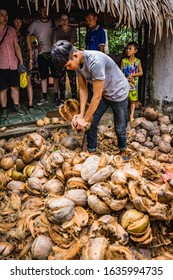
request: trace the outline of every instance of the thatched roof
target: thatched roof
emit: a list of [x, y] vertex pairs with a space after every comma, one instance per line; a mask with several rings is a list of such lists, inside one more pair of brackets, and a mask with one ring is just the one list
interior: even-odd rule
[[[163, 28], [165, 24], [166, 28], [167, 35], [169, 30], [173, 33], [173, 0], [63, 0], [25, 0], [26, 2], [28, 9], [31, 13], [30, 5], [34, 2], [35, 10], [39, 10], [39, 5], [42, 1], [47, 7], [47, 13], [50, 6], [55, 6], [57, 12], [59, 12], [62, 2], [65, 7], [67, 11], [71, 11], [72, 6], [76, 6], [82, 12], [89, 9], [89, 8], [93, 8], [97, 13], [103, 12], [104, 13], [109, 13], [116, 19], [117, 25], [125, 24], [129, 27], [133, 27], [135, 30], [141, 23], [146, 22], [149, 26], [149, 31], [154, 26], [155, 34], [155, 40], [158, 35], [160, 40], [163, 34]], [[23, 0], [17, 0], [19, 6]]]

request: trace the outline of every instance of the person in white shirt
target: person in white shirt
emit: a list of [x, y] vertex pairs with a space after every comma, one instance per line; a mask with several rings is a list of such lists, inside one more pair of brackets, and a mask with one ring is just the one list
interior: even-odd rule
[[41, 100], [37, 103], [37, 105], [41, 105], [47, 103], [48, 103], [47, 96], [48, 81], [47, 81], [49, 74], [49, 68], [54, 81], [54, 95], [55, 101], [58, 97], [58, 82], [56, 70], [51, 58], [51, 54], [53, 35], [54, 28], [51, 20], [47, 14], [47, 12], [46, 7], [42, 6], [40, 10], [40, 18], [36, 20], [32, 23], [31, 24], [28, 29], [30, 35], [33, 34], [37, 37], [39, 44], [38, 65], [41, 81], [42, 96]]

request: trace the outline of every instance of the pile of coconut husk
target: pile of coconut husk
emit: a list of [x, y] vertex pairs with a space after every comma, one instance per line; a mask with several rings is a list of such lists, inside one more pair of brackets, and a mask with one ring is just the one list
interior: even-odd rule
[[[128, 147], [147, 157], [158, 160], [160, 162], [166, 162], [173, 163], [173, 124], [168, 116], [162, 114], [157, 110], [152, 109], [154, 108], [147, 108], [142, 110], [141, 116], [135, 119], [130, 125], [130, 122], [127, 129], [128, 141]], [[117, 144], [117, 139], [113, 127], [108, 128], [104, 125], [99, 127], [100, 136], [99, 134], [99, 144], [100, 142], [99, 151], [109, 151], [113, 150], [114, 154], [118, 153]], [[109, 148], [111, 145], [111, 149]]]
[[[160, 115], [154, 109], [149, 108], [142, 112], [142, 116], [134, 121], [128, 128], [128, 147], [127, 152], [130, 159], [125, 162], [119, 154], [114, 128], [103, 126], [99, 126], [98, 149], [96, 155], [91, 155], [87, 152], [81, 152], [81, 142], [82, 134], [68, 135], [65, 130], [57, 129], [50, 131], [45, 128], [41, 128], [37, 131], [17, 138], [5, 139], [0, 139], [0, 259], [29, 260], [33, 259], [66, 260], [70, 259], [81, 260], [112, 260], [173, 259], [173, 178], [171, 122], [168, 117]], [[169, 156], [167, 160], [159, 160], [162, 154]], [[160, 137], [160, 141], [153, 143], [155, 136]], [[153, 115], [157, 113], [157, 117], [151, 118], [151, 111]], [[162, 146], [159, 142], [164, 142]]]

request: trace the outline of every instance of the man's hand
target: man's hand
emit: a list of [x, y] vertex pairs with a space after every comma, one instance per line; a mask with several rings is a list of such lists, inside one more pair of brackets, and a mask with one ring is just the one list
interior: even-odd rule
[[88, 126], [89, 123], [85, 121], [85, 119], [79, 114], [80, 115], [76, 115], [74, 116], [71, 124], [72, 124], [72, 127], [78, 131], [81, 131]]
[[76, 129], [77, 121], [78, 119], [83, 117], [82, 114], [76, 114], [78, 115], [74, 115], [72, 120], [71, 123], [73, 129]]
[[87, 128], [88, 122], [86, 122], [84, 118], [78, 118], [77, 121], [76, 129], [80, 131], [81, 130], [83, 130], [86, 126]]

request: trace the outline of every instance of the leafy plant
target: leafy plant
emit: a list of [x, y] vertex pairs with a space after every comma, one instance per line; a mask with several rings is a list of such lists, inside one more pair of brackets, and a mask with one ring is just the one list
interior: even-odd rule
[[[117, 30], [113, 29], [111, 30], [107, 30], [109, 52], [109, 54], [120, 55], [121, 55], [124, 48], [127, 44], [130, 41], [135, 40], [133, 41], [138, 41], [138, 32], [131, 29], [129, 29], [125, 26], [124, 26]], [[80, 27], [80, 30], [78, 27], [77, 37], [77, 41], [75, 44], [76, 48], [81, 50], [85, 49], [85, 42], [86, 28], [84, 27]]]
[[131, 29], [129, 29], [125, 26], [124, 26], [117, 30], [108, 30], [107, 32], [108, 38], [109, 54], [120, 55], [122, 54], [124, 47], [126, 47], [127, 43], [130, 41], [138, 41], [138, 32]]

